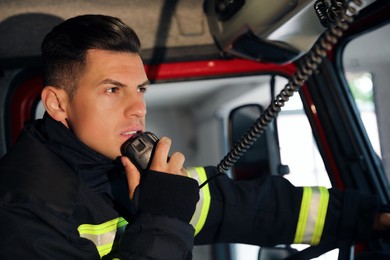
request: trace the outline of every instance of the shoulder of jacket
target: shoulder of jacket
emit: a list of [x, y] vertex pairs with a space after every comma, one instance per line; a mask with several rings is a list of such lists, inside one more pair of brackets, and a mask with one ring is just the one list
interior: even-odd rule
[[31, 196], [40, 201], [47, 206], [66, 211], [71, 211], [76, 200], [78, 189], [78, 179], [76, 175], [68, 165], [54, 153], [37, 140], [27, 135], [23, 135], [6, 155], [0, 161], [0, 194], [8, 194], [8, 196], [14, 194], [20, 196]]

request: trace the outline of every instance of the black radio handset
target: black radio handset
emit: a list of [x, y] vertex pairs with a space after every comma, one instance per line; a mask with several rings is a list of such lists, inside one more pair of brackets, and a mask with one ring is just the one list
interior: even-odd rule
[[150, 132], [138, 132], [136, 134], [123, 143], [121, 147], [121, 151], [122, 155], [128, 157], [137, 168], [142, 173], [149, 168], [151, 159], [153, 156], [155, 144], [159, 140], [157, 136]]
[[[269, 124], [278, 114], [286, 101], [294, 95], [317, 68], [321, 64], [323, 59], [332, 48], [338, 41], [353, 21], [353, 15], [356, 15], [357, 11], [351, 4], [351, 2], [360, 8], [362, 4], [361, 0], [352, 0], [347, 4], [341, 5], [337, 16], [333, 17], [334, 25], [323, 33], [308, 52], [303, 57], [295, 73], [290, 78], [286, 85], [276, 97], [272, 100], [270, 104], [252, 126], [231, 150], [221, 161], [217, 166], [218, 173], [201, 184], [200, 187], [202, 187], [212, 179], [223, 174], [238, 161], [241, 157], [255, 142], [261, 135]], [[348, 11], [352, 15], [347, 15]]]

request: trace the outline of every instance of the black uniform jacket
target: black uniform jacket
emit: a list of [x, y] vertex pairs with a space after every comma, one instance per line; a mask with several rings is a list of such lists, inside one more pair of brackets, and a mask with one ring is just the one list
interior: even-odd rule
[[217, 173], [214, 167], [199, 167], [187, 169], [191, 178], [170, 176], [156, 172], [149, 172], [143, 175], [135, 204], [129, 200], [122, 166], [116, 161], [112, 161], [86, 147], [65, 126], [46, 115], [43, 120], [38, 120], [25, 129], [18, 141], [0, 161], [0, 259], [93, 259], [117, 257], [123, 259], [190, 259], [195, 236], [195, 244], [206, 244], [220, 242], [239, 242], [265, 246], [286, 243], [301, 243], [318, 244], [363, 238], [369, 235], [377, 204], [376, 198], [353, 192], [340, 192], [319, 187], [295, 187], [282, 177], [266, 177], [251, 181], [233, 181], [226, 176], [219, 176], [199, 190], [197, 185]]

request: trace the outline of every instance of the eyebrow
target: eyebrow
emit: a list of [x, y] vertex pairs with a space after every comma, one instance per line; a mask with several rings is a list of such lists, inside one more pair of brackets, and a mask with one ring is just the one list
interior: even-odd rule
[[147, 78], [147, 80], [137, 86], [138, 87], [142, 87], [150, 85], [150, 82]]
[[[99, 84], [99, 85], [106, 84], [112, 84], [119, 87], [124, 87], [128, 86], [118, 81], [111, 79], [106, 79], [102, 80]], [[145, 86], [150, 85], [150, 81], [148, 79], [142, 83], [137, 85], [137, 88]]]

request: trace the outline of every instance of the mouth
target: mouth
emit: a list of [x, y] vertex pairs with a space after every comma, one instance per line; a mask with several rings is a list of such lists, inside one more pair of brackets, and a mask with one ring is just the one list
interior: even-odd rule
[[143, 131], [139, 130], [135, 130], [131, 131], [126, 131], [121, 133], [121, 136], [123, 136], [127, 138], [129, 138], [137, 134], [137, 133], [141, 133]]

